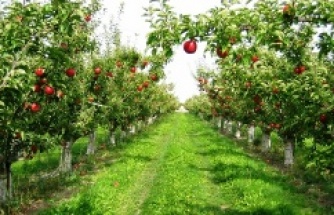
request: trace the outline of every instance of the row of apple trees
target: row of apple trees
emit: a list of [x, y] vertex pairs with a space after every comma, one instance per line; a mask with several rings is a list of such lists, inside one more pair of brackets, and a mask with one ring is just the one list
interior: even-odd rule
[[[267, 140], [270, 132], [276, 131], [284, 141], [285, 165], [292, 165], [294, 161], [294, 147], [308, 137], [313, 137], [314, 143], [309, 148], [308, 167], [327, 175], [333, 173], [334, 159], [329, 155], [333, 152], [334, 94], [333, 55], [334, 42], [333, 38], [334, 6], [333, 1], [322, 0], [290, 1], [283, 3], [271, 0], [263, 0], [247, 4], [243, 1], [229, 1], [205, 13], [194, 16], [176, 14], [166, 0], [162, 8], [147, 8], [147, 15], [153, 22], [152, 29], [147, 41], [153, 52], [162, 53], [167, 57], [171, 57], [173, 53], [173, 45], [182, 44], [186, 54], [195, 53], [199, 42], [206, 42], [206, 51], [211, 53], [216, 59], [218, 69], [214, 71], [200, 71], [198, 75], [198, 81], [208, 97], [201, 108], [208, 106], [209, 112], [216, 116], [223, 117], [224, 121], [234, 121], [238, 125], [260, 126]], [[264, 141], [263, 151], [270, 149], [270, 141]]]
[[107, 125], [110, 131], [111, 141], [115, 128], [121, 128], [124, 133], [139, 122], [146, 124], [148, 120], [170, 111], [177, 106], [176, 99], [169, 94], [168, 86], [158, 85], [159, 79], [163, 78], [163, 58], [158, 56], [149, 57], [140, 55], [135, 49], [119, 47], [108, 56], [98, 55], [98, 47], [93, 35], [97, 20], [94, 23], [94, 15], [100, 8], [99, 1], [94, 1], [84, 5], [81, 1], [53, 0], [45, 4], [31, 3], [26, 5], [17, 2], [8, 5], [0, 16], [0, 72], [1, 76], [0, 87], [0, 167], [1, 173], [0, 194], [2, 200], [11, 195], [11, 164], [24, 155], [32, 155], [42, 148], [51, 148], [51, 139], [55, 140], [62, 149], [59, 168], [59, 172], [70, 172], [72, 168], [71, 159], [71, 147], [78, 138], [90, 134], [91, 138], [88, 153], [94, 153], [94, 130], [101, 125]]

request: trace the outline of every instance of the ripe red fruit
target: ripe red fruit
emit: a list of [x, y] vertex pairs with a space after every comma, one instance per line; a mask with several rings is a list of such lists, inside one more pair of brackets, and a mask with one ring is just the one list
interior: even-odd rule
[[228, 55], [228, 51], [227, 50], [223, 51], [219, 48], [218, 49], [217, 47], [216, 52], [218, 56], [218, 57], [222, 58], [226, 58]]
[[144, 81], [143, 86], [143, 87], [147, 88], [149, 85], [149, 81]]
[[262, 100], [260, 96], [259, 95], [255, 95], [253, 98], [253, 101], [258, 104], [260, 104]]
[[15, 138], [18, 139], [22, 139], [22, 137], [21, 132], [16, 132], [15, 134]]
[[192, 54], [196, 52], [197, 48], [197, 43], [195, 39], [189, 39], [191, 40], [186, 40], [188, 41], [184, 42], [183, 47], [184, 51], [189, 54]]
[[300, 71], [299, 67], [298, 66], [294, 68], [294, 73], [297, 74], [301, 74]]
[[39, 84], [42, 85], [47, 84], [47, 82], [48, 82], [46, 78], [42, 78], [39, 80]]
[[106, 75], [108, 77], [113, 77], [113, 76], [112, 72], [107, 72]]
[[136, 67], [131, 67], [130, 71], [133, 73], [137, 72], [136, 71]]
[[40, 92], [41, 90], [41, 86], [39, 84], [35, 84], [33, 88], [33, 91], [36, 92]]
[[76, 72], [74, 68], [70, 68], [66, 70], [66, 74], [68, 77], [72, 77], [75, 76]]
[[101, 88], [101, 86], [99, 85], [95, 85], [94, 88], [95, 91], [99, 91]]
[[118, 68], [122, 67], [123, 63], [122, 65], [122, 62], [118, 61], [117, 60], [116, 65]]
[[39, 104], [37, 103], [32, 103], [30, 106], [30, 110], [35, 113], [40, 111], [41, 108]]
[[91, 21], [91, 15], [90, 14], [85, 16], [85, 21], [87, 22]]
[[307, 68], [303, 65], [300, 65], [299, 68], [300, 73], [303, 73], [306, 69]]
[[283, 14], [288, 14], [290, 11], [290, 5], [289, 4], [285, 4], [283, 8]]
[[279, 93], [279, 89], [277, 87], [273, 87], [272, 91], [274, 94], [278, 94]]
[[322, 123], [326, 123], [327, 122], [327, 118], [326, 114], [321, 114], [319, 118], [319, 119]]
[[148, 60], [147, 62], [146, 60], [142, 62], [142, 67], [144, 67], [145, 68], [148, 64]]
[[101, 74], [102, 70], [100, 67], [96, 67], [94, 70], [95, 75], [97, 75]]
[[150, 75], [151, 80], [153, 81], [157, 81], [158, 80], [158, 76], [155, 74], [151, 74], [153, 75]]
[[140, 92], [143, 90], [143, 85], [139, 85], [137, 88], [137, 91]]
[[54, 88], [50, 86], [46, 86], [44, 89], [44, 93], [47, 95], [53, 95], [55, 92]]
[[69, 49], [68, 48], [68, 47], [67, 43], [62, 42], [60, 45], [61, 48], [65, 50]]
[[42, 68], [37, 68], [35, 71], [36, 76], [41, 77], [44, 75], [44, 69]]
[[259, 57], [255, 55], [253, 55], [251, 59], [253, 63], [257, 62], [259, 59]]
[[30, 150], [31, 148], [31, 151], [35, 154], [37, 152], [38, 148], [36, 145], [31, 145]]

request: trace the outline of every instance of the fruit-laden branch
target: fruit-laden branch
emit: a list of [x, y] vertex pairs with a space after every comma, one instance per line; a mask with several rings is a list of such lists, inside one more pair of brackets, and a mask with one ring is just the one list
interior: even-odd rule
[[[14, 74], [15, 73], [15, 69], [20, 61], [22, 55], [24, 55], [27, 51], [29, 48], [33, 43], [28, 43], [22, 48], [21, 52], [16, 53], [14, 57], [14, 62], [13, 60], [12, 65], [9, 71], [2, 80], [4, 80], [3, 81], [0, 86], [0, 91], [5, 88], [6, 88], [7, 83]], [[20, 55], [21, 53], [21, 56]]]

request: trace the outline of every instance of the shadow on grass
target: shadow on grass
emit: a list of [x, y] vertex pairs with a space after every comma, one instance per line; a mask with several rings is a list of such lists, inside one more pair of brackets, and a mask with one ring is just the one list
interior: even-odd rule
[[191, 203], [183, 201], [182, 201], [177, 204], [185, 206], [181, 208], [187, 208], [187, 212], [182, 212], [175, 210], [172, 209], [168, 214], [179, 215], [184, 214], [199, 215], [208, 215], [206, 214], [215, 215], [295, 215], [296, 213], [291, 206], [284, 204], [277, 205], [276, 207], [271, 208], [257, 207], [250, 209], [246, 211], [244, 210], [234, 209], [228, 206], [224, 205], [218, 206], [207, 204], [204, 205]]

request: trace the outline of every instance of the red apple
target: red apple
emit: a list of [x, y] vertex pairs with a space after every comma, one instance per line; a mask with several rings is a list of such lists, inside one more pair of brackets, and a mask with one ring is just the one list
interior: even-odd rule
[[272, 91], [274, 95], [275, 94], [278, 94], [279, 93], [279, 89], [277, 87], [273, 87]]
[[122, 67], [123, 63], [119, 61], [118, 62], [117, 60], [116, 65], [118, 68]]
[[289, 4], [285, 4], [283, 8], [283, 14], [288, 14], [290, 11], [290, 5]]
[[48, 82], [46, 78], [42, 78], [39, 80], [39, 84], [42, 85], [47, 84], [47, 82]]
[[101, 86], [99, 85], [95, 85], [94, 88], [95, 91], [99, 91], [101, 88]]
[[250, 89], [252, 84], [250, 83], [252, 82], [248, 81], [245, 83], [245, 87], [248, 89]]
[[30, 150], [31, 148], [31, 151], [35, 154], [37, 152], [38, 148], [36, 145], [31, 145]]
[[321, 114], [319, 118], [319, 119], [322, 123], [326, 123], [327, 122], [327, 118], [326, 114]]
[[227, 50], [223, 51], [219, 48], [218, 49], [217, 47], [216, 52], [218, 56], [218, 57], [222, 58], [226, 58], [228, 55], [228, 51]]
[[133, 73], [137, 72], [136, 71], [136, 67], [131, 67], [130, 71]]
[[259, 59], [259, 57], [255, 55], [253, 55], [251, 59], [253, 63], [257, 62]]
[[41, 86], [39, 84], [35, 84], [33, 88], [33, 91], [36, 92], [40, 92], [41, 90]]
[[144, 81], [143, 86], [143, 87], [147, 88], [149, 85], [149, 81]]
[[152, 81], [157, 81], [158, 80], [158, 76], [156, 74], [152, 74], [151, 73], [150, 78]]
[[303, 73], [306, 69], [307, 68], [303, 65], [300, 65], [299, 68], [300, 73]]
[[35, 71], [36, 76], [41, 77], [44, 75], [44, 69], [42, 68], [37, 68]]
[[40, 111], [41, 108], [39, 104], [37, 103], [32, 103], [30, 106], [30, 110], [35, 113]]
[[137, 88], [137, 91], [140, 92], [143, 90], [143, 85], [139, 85]]
[[113, 76], [112, 72], [107, 72], [106, 75], [108, 77], [113, 77]]
[[144, 67], [145, 68], [148, 64], [149, 62], [146, 60], [145, 59], [142, 63], [142, 67]]
[[191, 40], [186, 40], [188, 41], [184, 42], [183, 47], [184, 51], [189, 54], [192, 54], [196, 52], [197, 48], [197, 43], [195, 39], [189, 39]]
[[85, 20], [86, 22], [90, 22], [91, 20], [91, 15], [89, 14], [85, 16]]
[[50, 86], [45, 86], [44, 91], [45, 94], [48, 95], [53, 95], [55, 92], [54, 88]]
[[70, 68], [66, 70], [66, 74], [68, 77], [72, 77], [75, 76], [76, 72], [74, 68]]
[[101, 74], [102, 70], [100, 67], [96, 67], [94, 70], [94, 74], [97, 75]]

